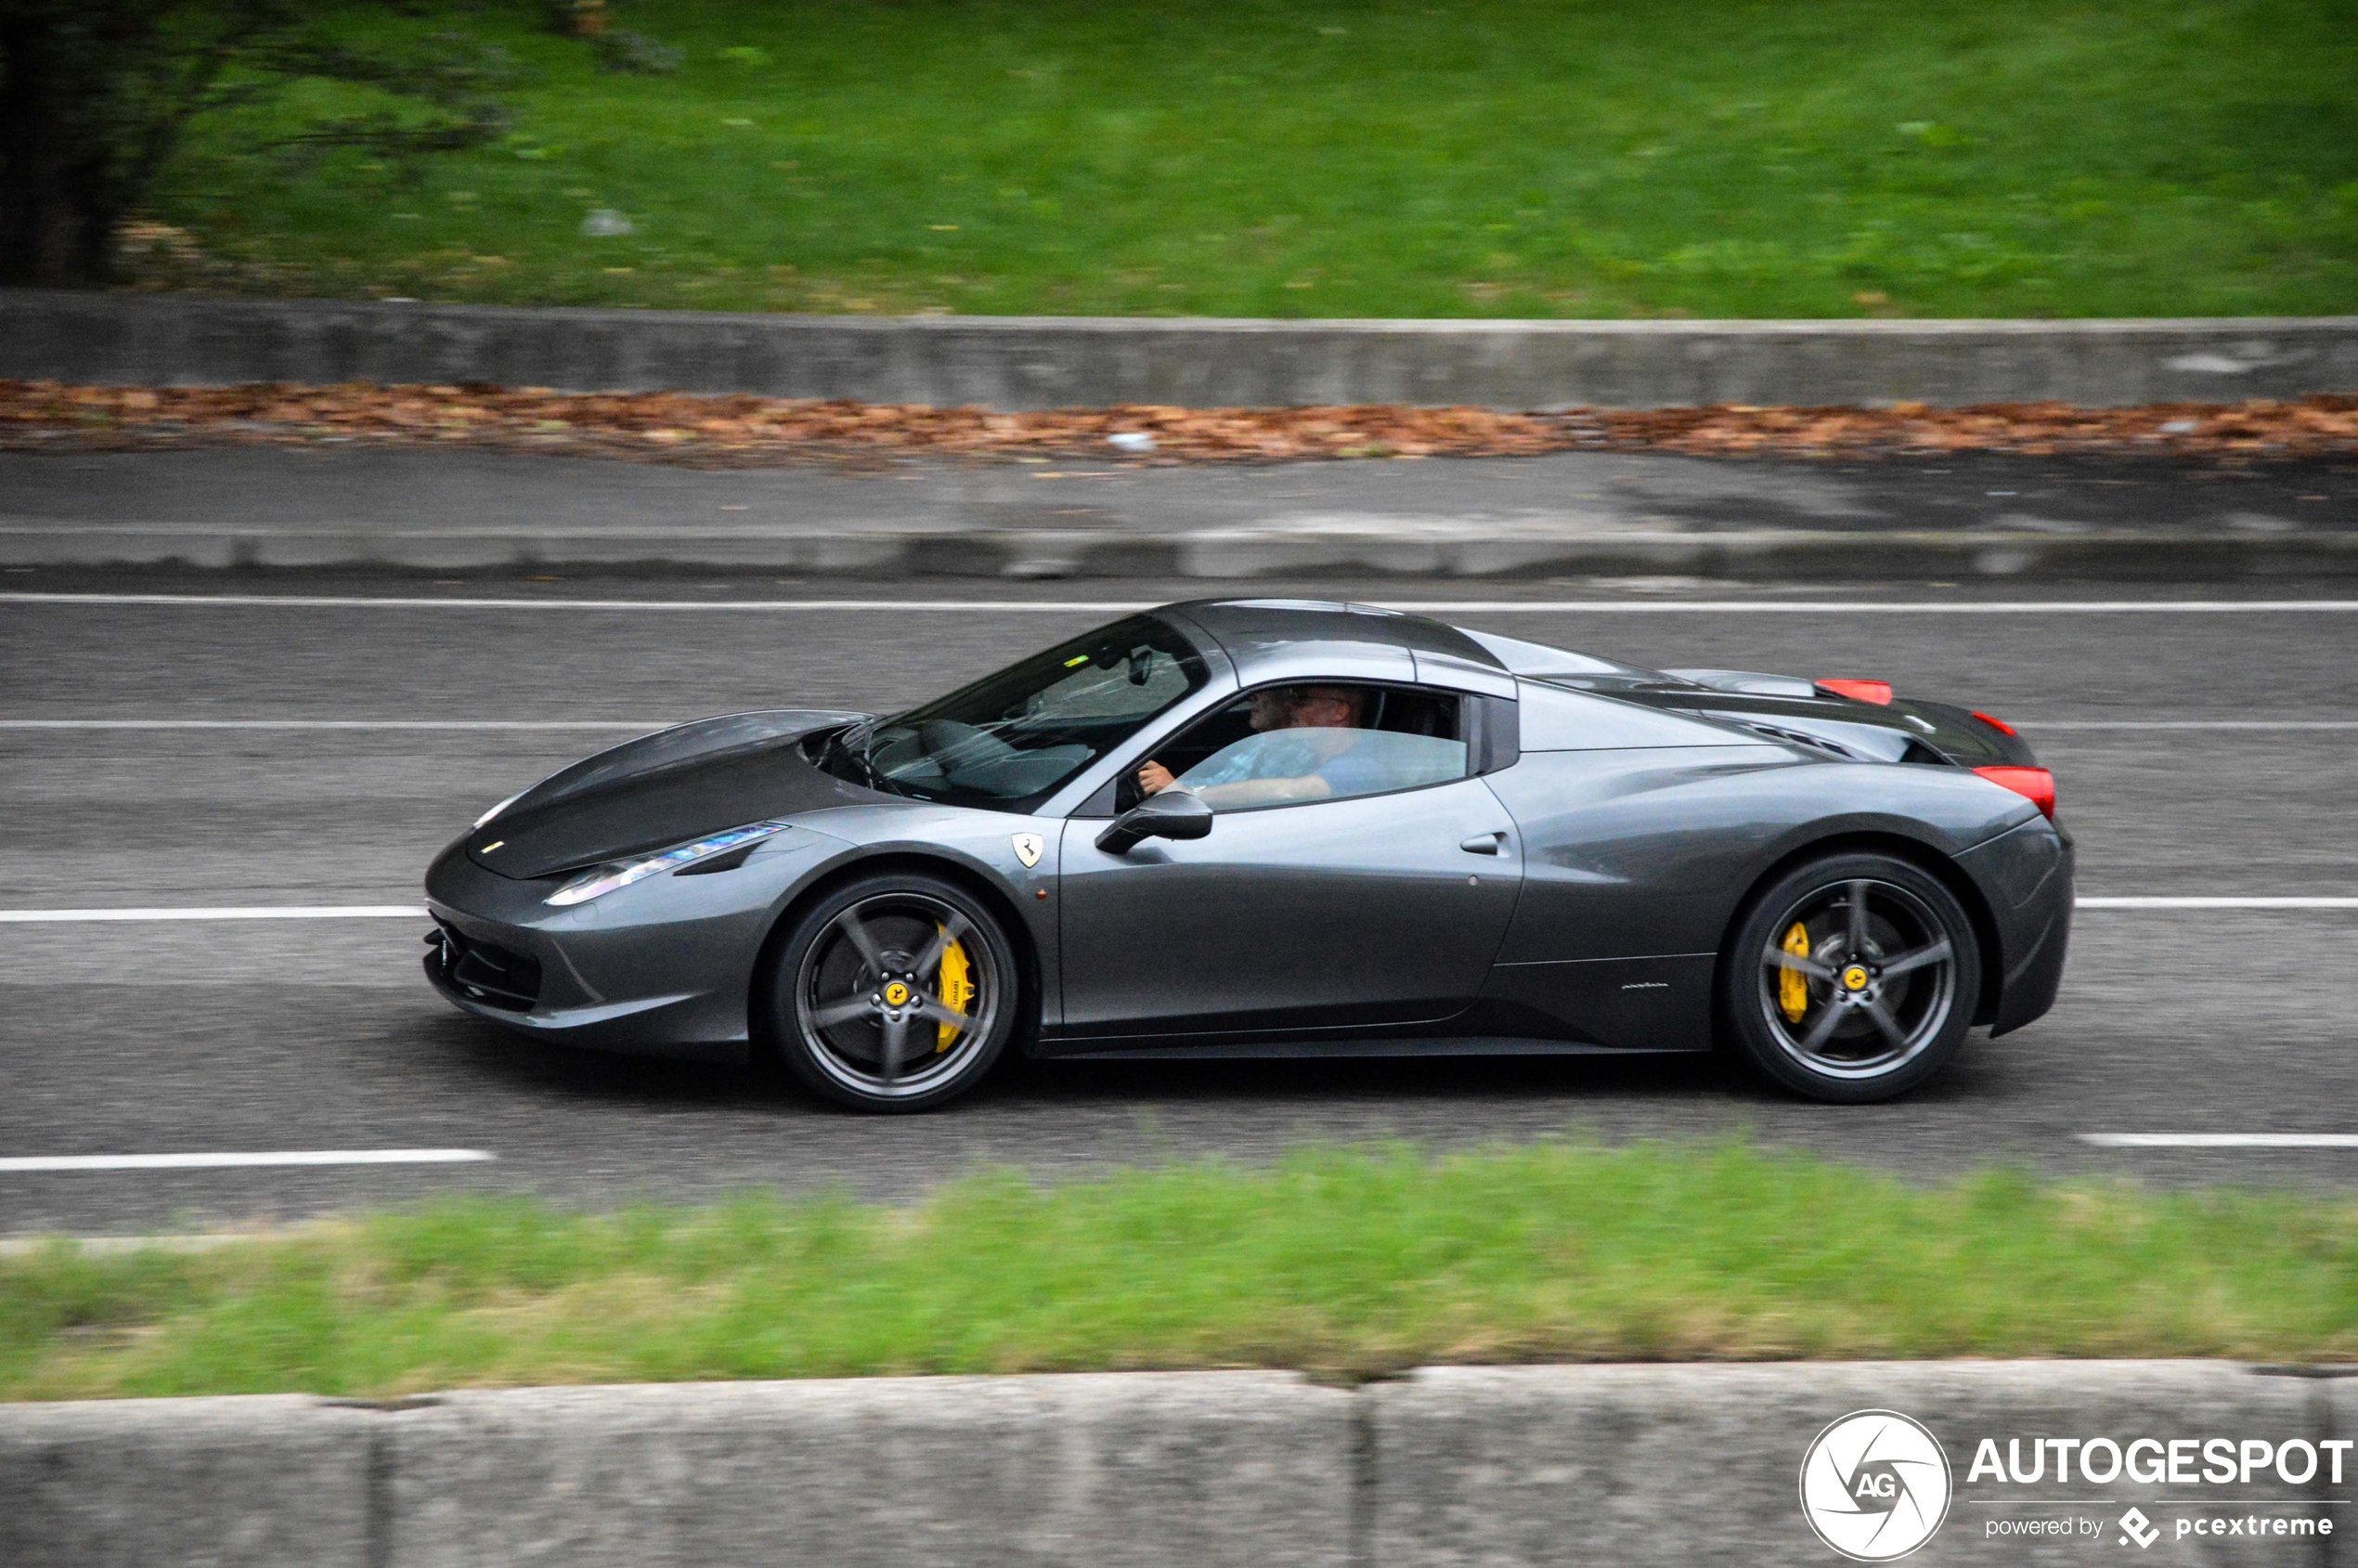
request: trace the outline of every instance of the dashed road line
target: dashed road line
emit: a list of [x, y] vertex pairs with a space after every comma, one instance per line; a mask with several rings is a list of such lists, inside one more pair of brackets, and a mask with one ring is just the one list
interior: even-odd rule
[[169, 1254], [195, 1254], [242, 1245], [281, 1242], [298, 1238], [303, 1233], [292, 1228], [281, 1231], [168, 1233], [127, 1236], [65, 1236], [36, 1234], [0, 1237], [0, 1258], [35, 1256], [60, 1244], [78, 1255], [89, 1257], [120, 1257], [152, 1251]]
[[[649, 733], [686, 721], [680, 719], [440, 719], [268, 718], [229, 719], [125, 718], [0, 718], [0, 731], [55, 732], [109, 731], [343, 732], [601, 732]], [[2358, 732], [2358, 719], [2078, 719], [2015, 717], [2010, 720], [2019, 729], [2050, 732]]]
[[2313, 910], [2358, 909], [2358, 896], [2080, 896], [2076, 901], [2076, 908], [2087, 910], [2203, 911], [2211, 910]]
[[2358, 1148], [2358, 1134], [2105, 1134], [2085, 1133], [2077, 1135], [2079, 1141], [2099, 1147], [2142, 1148]]
[[679, 720], [652, 721], [591, 719], [525, 720], [425, 720], [265, 719], [0, 719], [0, 731], [227, 731], [555, 732], [577, 731], [650, 732], [675, 725]]
[[[650, 613], [808, 613], [1121, 614], [1157, 608], [1158, 601], [910, 599], [695, 600], [322, 595], [14, 592], [0, 592], [0, 603], [101, 606], [324, 608]], [[2358, 613], [2358, 600], [2105, 600], [1985, 601], [1523, 600], [1369, 601], [1360, 602], [1420, 614], [1997, 615], [2261, 615]]]
[[2358, 719], [2212, 719], [2082, 720], [2015, 718], [2011, 720], [2017, 728], [2041, 732], [2358, 732]]
[[52, 1173], [469, 1163], [497, 1160], [492, 1152], [464, 1148], [392, 1148], [382, 1149], [0, 1157], [0, 1173]]
[[[40, 924], [306, 920], [424, 919], [430, 912], [419, 905], [389, 904], [385, 905], [306, 905], [0, 909], [0, 924]], [[2076, 907], [2084, 910], [2139, 911], [2287, 911], [2358, 909], [2358, 896], [2089, 896], [2076, 899]]]
[[419, 905], [289, 905], [285, 906], [214, 906], [123, 908], [70, 908], [0, 910], [0, 924], [116, 923], [201, 921], [323, 920], [395, 918], [426, 919], [428, 911]]

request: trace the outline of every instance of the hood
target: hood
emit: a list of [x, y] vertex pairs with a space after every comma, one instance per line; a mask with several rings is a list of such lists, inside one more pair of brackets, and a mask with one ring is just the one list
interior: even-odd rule
[[800, 744], [805, 736], [866, 717], [844, 711], [787, 709], [716, 717], [657, 732], [573, 764], [526, 791], [463, 839], [468, 857], [487, 870], [514, 878], [536, 878], [664, 848], [726, 828], [836, 805], [871, 802], [874, 794], [823, 772], [809, 761]]

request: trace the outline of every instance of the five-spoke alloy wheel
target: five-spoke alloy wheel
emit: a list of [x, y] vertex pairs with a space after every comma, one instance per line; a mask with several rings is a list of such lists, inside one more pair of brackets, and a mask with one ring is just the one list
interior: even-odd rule
[[1881, 853], [1837, 855], [1803, 865], [1761, 891], [1738, 922], [1721, 966], [1721, 1011], [1746, 1057], [1773, 1080], [1813, 1098], [1849, 1104], [1887, 1099], [1928, 1080], [1953, 1057], [1974, 1018], [1979, 996], [1980, 954], [1971, 920], [1946, 885], [1911, 862]]
[[917, 1110], [936, 1106], [972, 1086], [996, 1059], [1015, 1028], [1020, 1003], [1014, 954], [999, 922], [965, 890], [949, 882], [915, 873], [862, 878], [837, 889], [806, 912], [779, 952], [769, 1006], [772, 1036], [785, 1065], [812, 1088], [841, 1104], [870, 1110]]

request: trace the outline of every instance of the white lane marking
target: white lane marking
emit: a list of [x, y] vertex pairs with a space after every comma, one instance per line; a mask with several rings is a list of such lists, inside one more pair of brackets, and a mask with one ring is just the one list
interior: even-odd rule
[[2079, 897], [2076, 901], [2076, 908], [2101, 910], [2307, 910], [2358, 909], [2358, 897], [2338, 896], [2204, 896], [2182, 897], [2128, 896]]
[[0, 910], [0, 924], [164, 922], [169, 921], [365, 919], [386, 918], [423, 919], [429, 914], [425, 907], [409, 905], [306, 905], [299, 906], [236, 906]]
[[[650, 733], [678, 725], [681, 719], [412, 719], [0, 718], [0, 731], [465, 732], [603, 732]], [[2017, 717], [2011, 720], [2017, 728], [2049, 732], [2358, 732], [2358, 719], [2055, 719]]]
[[2269, 719], [2250, 720], [2058, 720], [2017, 719], [2010, 720], [2019, 728], [2044, 731], [2103, 732], [2114, 731], [2338, 732], [2358, 731], [2358, 720]]
[[2079, 1134], [2079, 1141], [2101, 1147], [2118, 1147], [2262, 1148], [2358, 1148], [2358, 1134]]
[[841, 611], [869, 613], [898, 610], [1031, 613], [1128, 613], [1158, 607], [1163, 602], [928, 600], [751, 600], [740, 601], [640, 600], [220, 594], [86, 594], [23, 592], [0, 594], [0, 603], [93, 605], [421, 609], [730, 612]]
[[51, 731], [127, 730], [132, 731], [603, 731], [650, 732], [671, 726], [679, 721], [590, 720], [415, 720], [79, 719], [0, 719], [0, 730]]
[[[430, 914], [422, 905], [291, 905], [282, 906], [0, 909], [0, 924], [108, 923], [402, 918], [423, 919]], [[2076, 908], [2100, 910], [2320, 910], [2358, 909], [2358, 896], [2099, 896], [2077, 898]]]
[[37, 1234], [0, 1238], [0, 1258], [37, 1255], [61, 1243], [79, 1255], [96, 1257], [125, 1256], [149, 1251], [180, 1254], [200, 1253], [240, 1245], [281, 1242], [296, 1238], [303, 1233], [292, 1229], [281, 1231], [172, 1233], [121, 1237], [60, 1237]]
[[[1157, 601], [1044, 601], [817, 599], [727, 601], [312, 595], [73, 593], [0, 591], [0, 603], [89, 605], [599, 611], [607, 612], [948, 612], [977, 614], [1119, 614], [1158, 608]], [[2358, 613], [2358, 600], [1953, 601], [1674, 601], [1557, 600], [1377, 601], [1358, 601], [1415, 613], [1898, 615], [2250, 614]]]
[[1664, 613], [1861, 615], [2237, 614], [2358, 613], [2358, 600], [2214, 601], [2196, 600], [2144, 601], [1936, 601], [1932, 602], [1761, 601], [1485, 601], [1380, 602], [1389, 608], [1418, 613]]
[[16, 1173], [383, 1165], [458, 1163], [489, 1161], [499, 1158], [490, 1152], [462, 1148], [414, 1148], [410, 1149], [320, 1150], [215, 1153], [186, 1153], [0, 1158], [0, 1173]]

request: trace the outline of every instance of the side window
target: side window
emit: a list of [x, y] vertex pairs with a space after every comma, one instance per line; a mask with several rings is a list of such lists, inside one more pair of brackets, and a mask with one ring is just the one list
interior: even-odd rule
[[1453, 693], [1356, 683], [1301, 683], [1259, 689], [1222, 707], [1160, 750], [1122, 794], [1132, 798], [1167, 787], [1187, 788], [1219, 811], [1380, 794], [1465, 778], [1470, 763], [1461, 699]]

